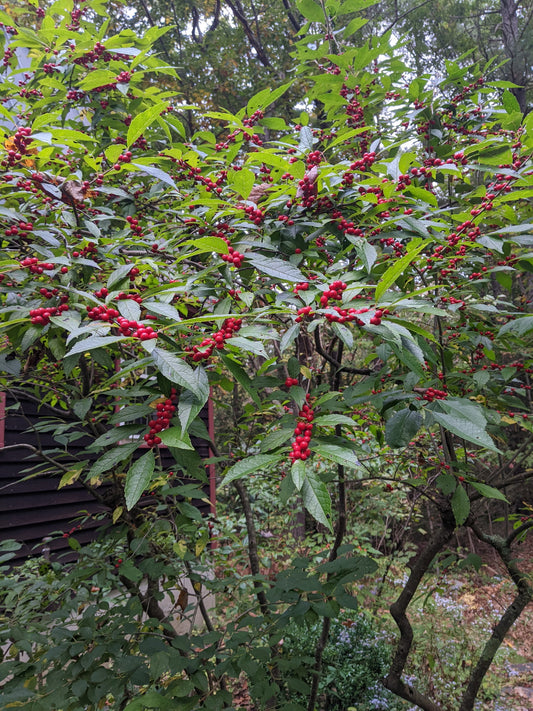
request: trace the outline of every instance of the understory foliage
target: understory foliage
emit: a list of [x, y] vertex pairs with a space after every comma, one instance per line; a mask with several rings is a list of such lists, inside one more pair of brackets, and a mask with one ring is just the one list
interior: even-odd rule
[[[510, 546], [526, 534], [533, 521], [519, 499], [515, 527], [504, 537], [495, 535], [483, 518], [488, 499], [503, 505], [512, 485], [525, 485], [533, 426], [531, 416], [533, 225], [531, 221], [533, 113], [524, 118], [508, 84], [491, 78], [491, 69], [447, 61], [443, 80], [409, 75], [386, 35], [359, 48], [348, 45], [338, 27], [353, 8], [333, 1], [324, 8], [308, 0], [299, 7], [308, 21], [295, 50], [298, 85], [308, 89], [294, 104], [294, 121], [276, 118], [276, 101], [291, 89], [291, 82], [256, 95], [235, 115], [222, 109], [200, 117], [210, 128], [189, 136], [179, 114], [196, 109], [157, 85], [160, 77], [178, 78], [153, 45], [164, 30], [150, 29], [142, 39], [129, 30], [110, 36], [104, 3], [58, 1], [46, 11], [34, 5], [0, 16], [4, 38], [3, 82], [0, 88], [1, 384], [13, 400], [28, 397], [53, 408], [55, 418], [37, 424], [54, 432], [58, 448], [47, 452], [35, 447], [27, 466], [65, 486], [80, 481], [110, 513], [100, 550], [81, 551], [73, 568], [44, 563], [42, 585], [25, 572], [2, 582], [3, 698], [28, 710], [137, 709], [230, 709], [235, 681], [243, 674], [257, 708], [323, 709], [322, 678], [327, 678], [329, 629], [338, 634], [341, 610], [358, 615], [354, 589], [375, 572], [379, 550], [402, 549], [423, 510], [427, 525], [392, 613], [398, 628], [397, 645], [383, 679], [387, 690], [423, 709], [471, 709], [498, 646], [533, 594]], [[516, 598], [486, 638], [457, 697], [441, 705], [402, 678], [413, 640], [407, 609], [435, 558], [461, 527], [496, 550], [516, 587]], [[212, 461], [244, 516], [247, 556], [239, 572], [212, 576], [210, 539], [218, 522], [201, 518], [193, 502], [206, 496], [206, 465], [192, 447], [191, 436], [209, 438], [199, 416], [210, 396], [227, 414], [227, 435], [212, 442]], [[305, 510], [325, 537], [324, 555], [296, 558], [275, 576], [261, 569], [253, 510], [261, 510], [263, 490], [293, 512]], [[286, 624], [318, 629], [304, 678], [280, 649]], [[226, 595], [232, 586], [248, 596], [238, 615], [220, 625], [205, 606], [205, 591]], [[403, 523], [394, 536], [366, 518], [363, 490], [371, 491], [386, 519], [392, 508]], [[194, 633], [171, 625], [197, 611], [207, 631]], [[74, 462], [68, 446], [83, 437], [92, 439]], [[361, 521], [369, 530], [364, 546], [351, 535]], [[171, 472], [162, 466], [162, 447], [176, 458]], [[246, 483], [253, 475], [263, 482], [252, 498]], [[292, 689], [297, 700], [281, 702]]]

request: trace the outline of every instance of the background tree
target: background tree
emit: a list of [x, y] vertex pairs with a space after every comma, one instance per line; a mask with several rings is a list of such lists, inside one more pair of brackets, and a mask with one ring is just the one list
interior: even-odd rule
[[[519, 430], [526, 444], [532, 435], [529, 377], [533, 366], [528, 336], [533, 326], [521, 289], [531, 268], [531, 123], [510, 94], [479, 69], [450, 63], [438, 95], [429, 76], [413, 77], [384, 36], [354, 48], [350, 40], [359, 20], [341, 32], [334, 21], [354, 8], [333, 5], [327, 18], [319, 5], [302, 6], [311, 32], [296, 44], [304, 110], [297, 125], [267, 112], [290, 89], [287, 84], [254, 96], [236, 113], [216, 111], [217, 135], [204, 130], [191, 139], [181, 119], [180, 98], [157, 81], [177, 74], [152, 47], [162, 33], [153, 26], [142, 39], [127, 29], [113, 35], [102, 4], [71, 5], [66, 0], [41, 13], [33, 31], [5, 15], [4, 136], [1, 165], [2, 270], [3, 386], [65, 411], [65, 421], [47, 423], [68, 452], [68, 441], [88, 434], [93, 442], [73, 466], [64, 464], [60, 453], [34, 449], [41, 471], [79, 480], [108, 506], [113, 525], [105, 543], [123, 554], [109, 565], [84, 558], [68, 579], [86, 593], [116, 581], [122, 598], [112, 636], [99, 623], [110, 602], [103, 596], [88, 606], [74, 632], [67, 622], [77, 607], [59, 583], [64, 602], [50, 643], [44, 602], [37, 630], [20, 611], [20, 625], [3, 627], [4, 641], [13, 651], [6, 691], [35, 711], [53, 706], [74, 711], [108, 701], [131, 711], [144, 706], [219, 709], [232, 704], [228, 684], [244, 671], [258, 707], [283, 706], [294, 689], [304, 696], [293, 708], [315, 710], [332, 618], [355, 608], [354, 583], [375, 572], [376, 564], [349, 539], [348, 491], [378, 482], [384, 499], [399, 490], [405, 508], [426, 501], [431, 522], [391, 612], [398, 626], [398, 645], [384, 684], [399, 697], [430, 711], [443, 707], [429, 689], [404, 677], [414, 638], [407, 610], [435, 559], [464, 528], [494, 548], [516, 589], [514, 598], [485, 639], [457, 700], [460, 711], [472, 709], [483, 679], [507, 632], [533, 596], [529, 580], [514, 560], [512, 546], [533, 524], [525, 505], [503, 537], [493, 535], [484, 517], [483, 499], [503, 502], [511, 484], [525, 486], [530, 476], [527, 444], [516, 453], [504, 434]], [[227, 578], [209, 579], [209, 529], [190, 502], [201, 494], [193, 481], [175, 482], [159, 458], [159, 444], [168, 445], [184, 475], [202, 480], [202, 463], [191, 451], [190, 436], [199, 432], [198, 414], [212, 390], [229, 390], [237, 383], [247, 395], [231, 447], [212, 443], [224, 486], [235, 485], [247, 526], [249, 577], [234, 582], [248, 593], [246, 612], [219, 625], [202, 609], [208, 633], [192, 638], [175, 630], [158, 604], [170, 581], [186, 572], [200, 589], [227, 590]], [[274, 581], [262, 576], [248, 479], [258, 473], [289, 508], [297, 495], [330, 538], [315, 558], [296, 558]], [[283, 632], [290, 619], [298, 626], [319, 622], [313, 657], [303, 665], [278, 658]], [[15, 52], [27, 49], [32, 64], [21, 72]], [[140, 505], [143, 491], [158, 493], [153, 508]], [[19, 599], [20, 580], [5, 593], [11, 605]]]

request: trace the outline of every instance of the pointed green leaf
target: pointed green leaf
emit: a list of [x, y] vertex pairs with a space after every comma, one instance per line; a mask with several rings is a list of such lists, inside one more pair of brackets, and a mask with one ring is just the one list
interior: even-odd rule
[[198, 374], [183, 360], [171, 353], [160, 348], [154, 348], [152, 352], [154, 363], [163, 376], [173, 383], [177, 384], [194, 393], [198, 400], [205, 402], [208, 396], [208, 387], [206, 392], [205, 382], [198, 383]]
[[301, 489], [301, 493], [305, 508], [318, 522], [324, 524], [331, 532], [332, 528], [330, 519], [331, 513], [331, 499], [326, 486], [313, 470], [310, 468], [304, 481]]
[[126, 340], [126, 337], [116, 336], [89, 336], [91, 337], [78, 342], [72, 347], [70, 351], [65, 354], [65, 357], [105, 347], [112, 344]]
[[462, 526], [465, 522], [470, 512], [470, 501], [466, 491], [460, 483], [455, 490], [451, 500], [451, 504], [455, 519], [458, 526]]
[[323, 444], [318, 444], [312, 448], [316, 453], [329, 460], [348, 467], [355, 468], [359, 467], [359, 462], [355, 454], [352, 450], [337, 445]]
[[428, 241], [423, 241], [412, 248], [403, 256], [392, 264], [385, 272], [381, 278], [376, 288], [375, 295], [376, 304], [380, 299], [390, 286], [392, 286], [398, 277], [404, 273], [407, 267], [426, 246]]
[[144, 455], [134, 462], [130, 468], [126, 477], [125, 488], [125, 500], [127, 509], [130, 510], [138, 501], [150, 482], [155, 468], [155, 457], [152, 449], [149, 449]]
[[344, 425], [350, 427], [355, 427], [356, 425], [353, 419], [345, 415], [339, 414], [330, 414], [328, 415], [323, 415], [315, 418], [313, 422], [314, 425], [325, 427], [330, 427], [338, 425]]
[[247, 256], [247, 261], [250, 263], [259, 271], [281, 281], [296, 282], [302, 282], [307, 280], [300, 270], [289, 262], [273, 257], [266, 257], [262, 255], [256, 254], [251, 256]]
[[232, 170], [228, 171], [228, 182], [233, 188], [243, 199], [247, 199], [255, 183], [256, 177], [254, 173], [248, 169], [244, 168], [238, 171]]
[[307, 19], [313, 22], [319, 22], [324, 23], [325, 19], [324, 12], [321, 6], [312, 0], [297, 0], [297, 7], [301, 14]]
[[99, 476], [100, 474], [109, 472], [114, 466], [128, 458], [139, 446], [139, 442], [135, 441], [124, 445], [120, 445], [106, 452], [93, 464], [87, 476], [90, 479]]
[[401, 447], [405, 447], [417, 433], [422, 423], [422, 417], [419, 412], [408, 409], [404, 409], [397, 412], [387, 421], [385, 431], [385, 438], [388, 445], [394, 448]]
[[291, 467], [291, 472], [290, 474], [295, 487], [299, 492], [302, 488], [306, 477], [306, 464], [304, 460], [299, 459], [295, 460]]
[[128, 128], [126, 144], [128, 148], [138, 139], [151, 124], [155, 122], [155, 121], [168, 106], [168, 103], [164, 102], [160, 102], [136, 115], [132, 120]]
[[466, 419], [459, 418], [455, 416], [434, 411], [427, 408], [436, 422], [452, 433], [468, 441], [496, 452], [500, 451], [494, 444], [489, 434], [478, 424]]
[[177, 186], [171, 176], [167, 173], [159, 168], [149, 165], [145, 165], [138, 163], [132, 163], [129, 165], [133, 165], [141, 171], [156, 178], [162, 182], [177, 190]]
[[182, 433], [181, 427], [172, 427], [159, 433], [159, 435], [164, 445], [180, 449], [185, 449], [194, 450], [189, 437], [187, 433]]
[[261, 454], [249, 457], [238, 462], [229, 468], [220, 486], [224, 486], [233, 481], [244, 477], [250, 474], [258, 474], [260, 470], [280, 461], [283, 455], [265, 455]]
[[280, 429], [269, 433], [266, 437], [263, 438], [260, 444], [260, 448], [261, 452], [268, 452], [284, 445], [293, 434], [293, 429]]
[[295, 323], [284, 332], [280, 340], [280, 353], [283, 354], [288, 347], [292, 344], [297, 337], [300, 331], [300, 323]]
[[108, 278], [106, 286], [108, 290], [112, 290], [116, 287], [122, 282], [126, 280], [132, 268], [132, 264], [122, 264], [112, 272]]
[[481, 494], [485, 497], [500, 500], [509, 503], [508, 500], [502, 492], [495, 488], [486, 484], [479, 482], [469, 481], [468, 483]]
[[236, 380], [245, 390], [253, 400], [256, 405], [260, 406], [261, 402], [250, 378], [241, 366], [230, 357], [221, 355], [221, 360]]

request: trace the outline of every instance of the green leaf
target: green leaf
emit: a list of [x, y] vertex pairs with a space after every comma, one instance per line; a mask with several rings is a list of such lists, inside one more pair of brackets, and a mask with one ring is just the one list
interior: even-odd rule
[[185, 449], [194, 450], [187, 433], [182, 433], [181, 427], [172, 427], [159, 433], [162, 443], [170, 447], [181, 449]]
[[126, 337], [116, 336], [90, 336], [90, 337], [81, 341], [77, 342], [65, 356], [66, 357], [82, 353], [101, 348], [126, 340]]
[[258, 407], [261, 405], [261, 402], [251, 380], [243, 368], [235, 361], [227, 356], [221, 355], [220, 357], [223, 363], [233, 376], [237, 382], [241, 385], [250, 396]]
[[126, 506], [129, 511], [138, 501], [150, 482], [155, 468], [155, 457], [152, 449], [150, 449], [144, 455], [134, 462], [127, 473], [124, 491]]
[[277, 448], [283, 446], [293, 434], [293, 429], [280, 429], [269, 433], [266, 437], [263, 438], [260, 444], [260, 448], [261, 452], [267, 452]]
[[140, 171], [145, 173], [154, 177], [173, 188], [177, 191], [177, 187], [174, 181], [169, 174], [160, 169], [150, 165], [143, 165], [139, 163], [132, 163], [129, 165], [132, 165], [139, 169]]
[[140, 305], [135, 301], [131, 299], [122, 299], [117, 301], [117, 308], [121, 316], [131, 321], [138, 321], [141, 316], [141, 309]]
[[323, 415], [315, 418], [313, 422], [314, 425], [325, 427], [330, 427], [338, 425], [344, 425], [350, 427], [356, 427], [356, 424], [353, 419], [345, 415], [339, 414], [330, 414], [328, 415]]
[[387, 421], [385, 429], [385, 438], [388, 445], [394, 448], [405, 447], [417, 433], [421, 426], [422, 422], [422, 417], [419, 412], [408, 409], [404, 409], [397, 412]]
[[135, 425], [125, 425], [113, 427], [92, 442], [88, 449], [91, 451], [96, 451], [101, 448], [109, 446], [122, 440], [126, 440], [130, 437], [139, 435], [143, 428], [141, 424]]
[[138, 114], [133, 118], [128, 129], [126, 141], [126, 144], [128, 149], [161, 114], [168, 107], [168, 103], [164, 102], [160, 102]]
[[350, 329], [342, 324], [334, 322], [331, 325], [332, 330], [335, 334], [344, 344], [349, 350], [352, 350], [354, 345], [354, 340], [353, 335]]
[[364, 18], [360, 17], [355, 17], [357, 18], [352, 19], [349, 23], [344, 30], [343, 36], [346, 39], [350, 37], [354, 34], [366, 24], [367, 24], [368, 20]]
[[132, 582], [137, 583], [144, 577], [140, 569], [135, 566], [131, 560], [126, 560], [120, 565], [119, 570], [119, 574], [125, 577]]
[[116, 81], [117, 75], [115, 72], [108, 70], [96, 70], [91, 72], [83, 79], [79, 83], [79, 88], [84, 91], [89, 91], [93, 89]]
[[128, 278], [128, 276], [132, 268], [132, 264], [122, 264], [112, 272], [108, 278], [106, 286], [109, 291], [110, 291], [117, 287]]
[[164, 377], [165, 377], [173, 383], [177, 384], [190, 391], [202, 402], [206, 402], [208, 395], [208, 388], [206, 396], [205, 382], [198, 383], [198, 374], [183, 360], [171, 353], [160, 348], [154, 348], [151, 354], [155, 365]]
[[484, 429], [486, 427], [487, 421], [484, 413], [482, 407], [478, 404], [472, 401], [460, 398], [450, 398], [438, 402], [438, 407], [444, 410], [448, 414], [455, 416], [460, 419], [466, 419], [476, 424]]
[[93, 402], [92, 398], [84, 398], [76, 401], [73, 405], [73, 410], [77, 417], [81, 420], [83, 420], [89, 411], [91, 407]]
[[505, 496], [502, 492], [495, 488], [486, 484], [478, 482], [470, 481], [468, 483], [481, 494], [485, 497], [500, 500], [509, 503], [508, 499]]
[[292, 465], [290, 474], [295, 487], [299, 491], [301, 491], [306, 477], [306, 473], [307, 469], [305, 461], [299, 459], [294, 461]]
[[462, 526], [465, 522], [470, 512], [470, 500], [464, 487], [459, 483], [451, 499], [451, 504], [455, 519], [458, 526]]
[[208, 253], [213, 252], [221, 254], [227, 254], [229, 250], [228, 245], [224, 240], [219, 237], [213, 236], [206, 237], [203, 237], [185, 242], [184, 244], [191, 244], [197, 249], [198, 253]]
[[491, 438], [484, 428], [470, 420], [459, 418], [455, 416], [438, 412], [428, 409], [435, 421], [449, 431], [458, 436], [468, 441], [496, 452], [500, 451], [494, 444]]
[[252, 170], [244, 168], [238, 171], [232, 170], [228, 171], [228, 182], [233, 188], [243, 199], [247, 199], [255, 183], [256, 177]]
[[120, 445], [111, 450], [105, 452], [92, 466], [87, 476], [88, 479], [99, 476], [100, 474], [110, 472], [113, 467], [120, 462], [125, 460], [138, 449], [139, 445], [140, 444], [136, 441], [124, 445]]
[[[393, 263], [391, 267], [388, 268], [381, 278], [376, 288], [375, 295], [376, 304], [378, 303], [381, 297], [396, 280], [401, 275], [404, 273], [407, 267], [426, 246], [428, 242], [427, 241], [423, 241], [412, 247], [405, 255]], [[415, 241], [414, 239], [409, 246], [411, 246]]]
[[254, 455], [238, 462], [236, 464], [229, 468], [220, 486], [224, 486], [233, 481], [253, 473], [257, 474], [260, 470], [280, 461], [283, 455], [261, 455]]
[[326, 486], [313, 470], [309, 468], [301, 489], [301, 493], [304, 505], [307, 510], [318, 522], [324, 524], [331, 532], [332, 528], [330, 519], [331, 513], [331, 499]]
[[300, 13], [307, 19], [313, 22], [317, 22], [324, 23], [325, 19], [324, 12], [321, 6], [312, 0], [297, 0], [297, 7]]
[[231, 345], [241, 350], [259, 355], [267, 359], [268, 356], [262, 343], [240, 336], [234, 336], [226, 339], [226, 343]]
[[280, 342], [280, 353], [283, 354], [290, 345], [294, 342], [298, 335], [300, 331], [300, 323], [295, 323], [285, 331], [281, 337]]
[[306, 279], [302, 272], [296, 267], [290, 263], [275, 257], [268, 257], [258, 254], [247, 256], [247, 261], [250, 263], [259, 271], [281, 281], [296, 282], [304, 282]]
[[182, 430], [186, 432], [191, 422], [195, 419], [202, 409], [203, 405], [191, 391], [184, 391], [179, 398], [178, 407], [178, 415]]
[[261, 91], [251, 98], [248, 102], [246, 112], [250, 115], [259, 109], [264, 110], [269, 106], [280, 98], [292, 85], [293, 81], [287, 83], [274, 89], [268, 88]]
[[453, 493], [457, 486], [457, 481], [456, 477], [449, 473], [442, 473], [437, 477], [436, 482], [437, 487], [441, 490], [444, 495], [447, 496]]
[[498, 336], [504, 335], [506, 333], [511, 333], [520, 336], [524, 335], [533, 329], [533, 316], [523, 316], [510, 321], [503, 325], [498, 332]]
[[318, 444], [312, 448], [316, 453], [329, 460], [348, 467], [355, 468], [359, 468], [359, 462], [355, 454], [352, 450], [337, 445], [323, 444]]

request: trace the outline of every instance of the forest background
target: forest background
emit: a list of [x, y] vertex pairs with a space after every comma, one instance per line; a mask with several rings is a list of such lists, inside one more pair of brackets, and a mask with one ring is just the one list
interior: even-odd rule
[[[509, 664], [504, 641], [533, 598], [530, 576], [518, 552], [533, 524], [530, 499], [531, 387], [532, 172], [530, 30], [533, 7], [525, 3], [445, 3], [303, 2], [109, 5], [61, 0], [49, 6], [8, 4], [2, 11], [4, 41], [0, 205], [2, 224], [2, 385], [18, 406], [25, 397], [52, 407], [55, 416], [31, 426], [54, 434], [57, 448], [34, 447], [26, 476], [56, 476], [61, 489], [80, 481], [107, 512], [104, 537], [85, 549], [68, 533], [77, 563], [32, 559], [2, 579], [3, 707], [46, 709], [146, 708], [429, 709], [497, 708], [501, 682], [488, 669]], [[460, 636], [457, 624], [467, 613], [453, 604], [458, 586], [483, 583], [482, 556], [497, 569], [504, 602], [476, 609], [472, 628]], [[218, 468], [219, 513], [203, 520], [193, 503], [204, 498], [205, 464]], [[216, 432], [206, 433], [198, 416], [210, 397], [216, 408]], [[202, 462], [191, 446], [191, 435], [209, 439], [213, 457]], [[199, 611], [205, 628], [194, 631], [176, 625]], [[85, 452], [72, 458], [72, 445], [83, 436], [92, 438]], [[171, 470], [163, 464], [163, 447], [176, 458]], [[4, 542], [6, 563], [18, 543]], [[206, 605], [207, 592], [218, 596], [214, 611]]]

